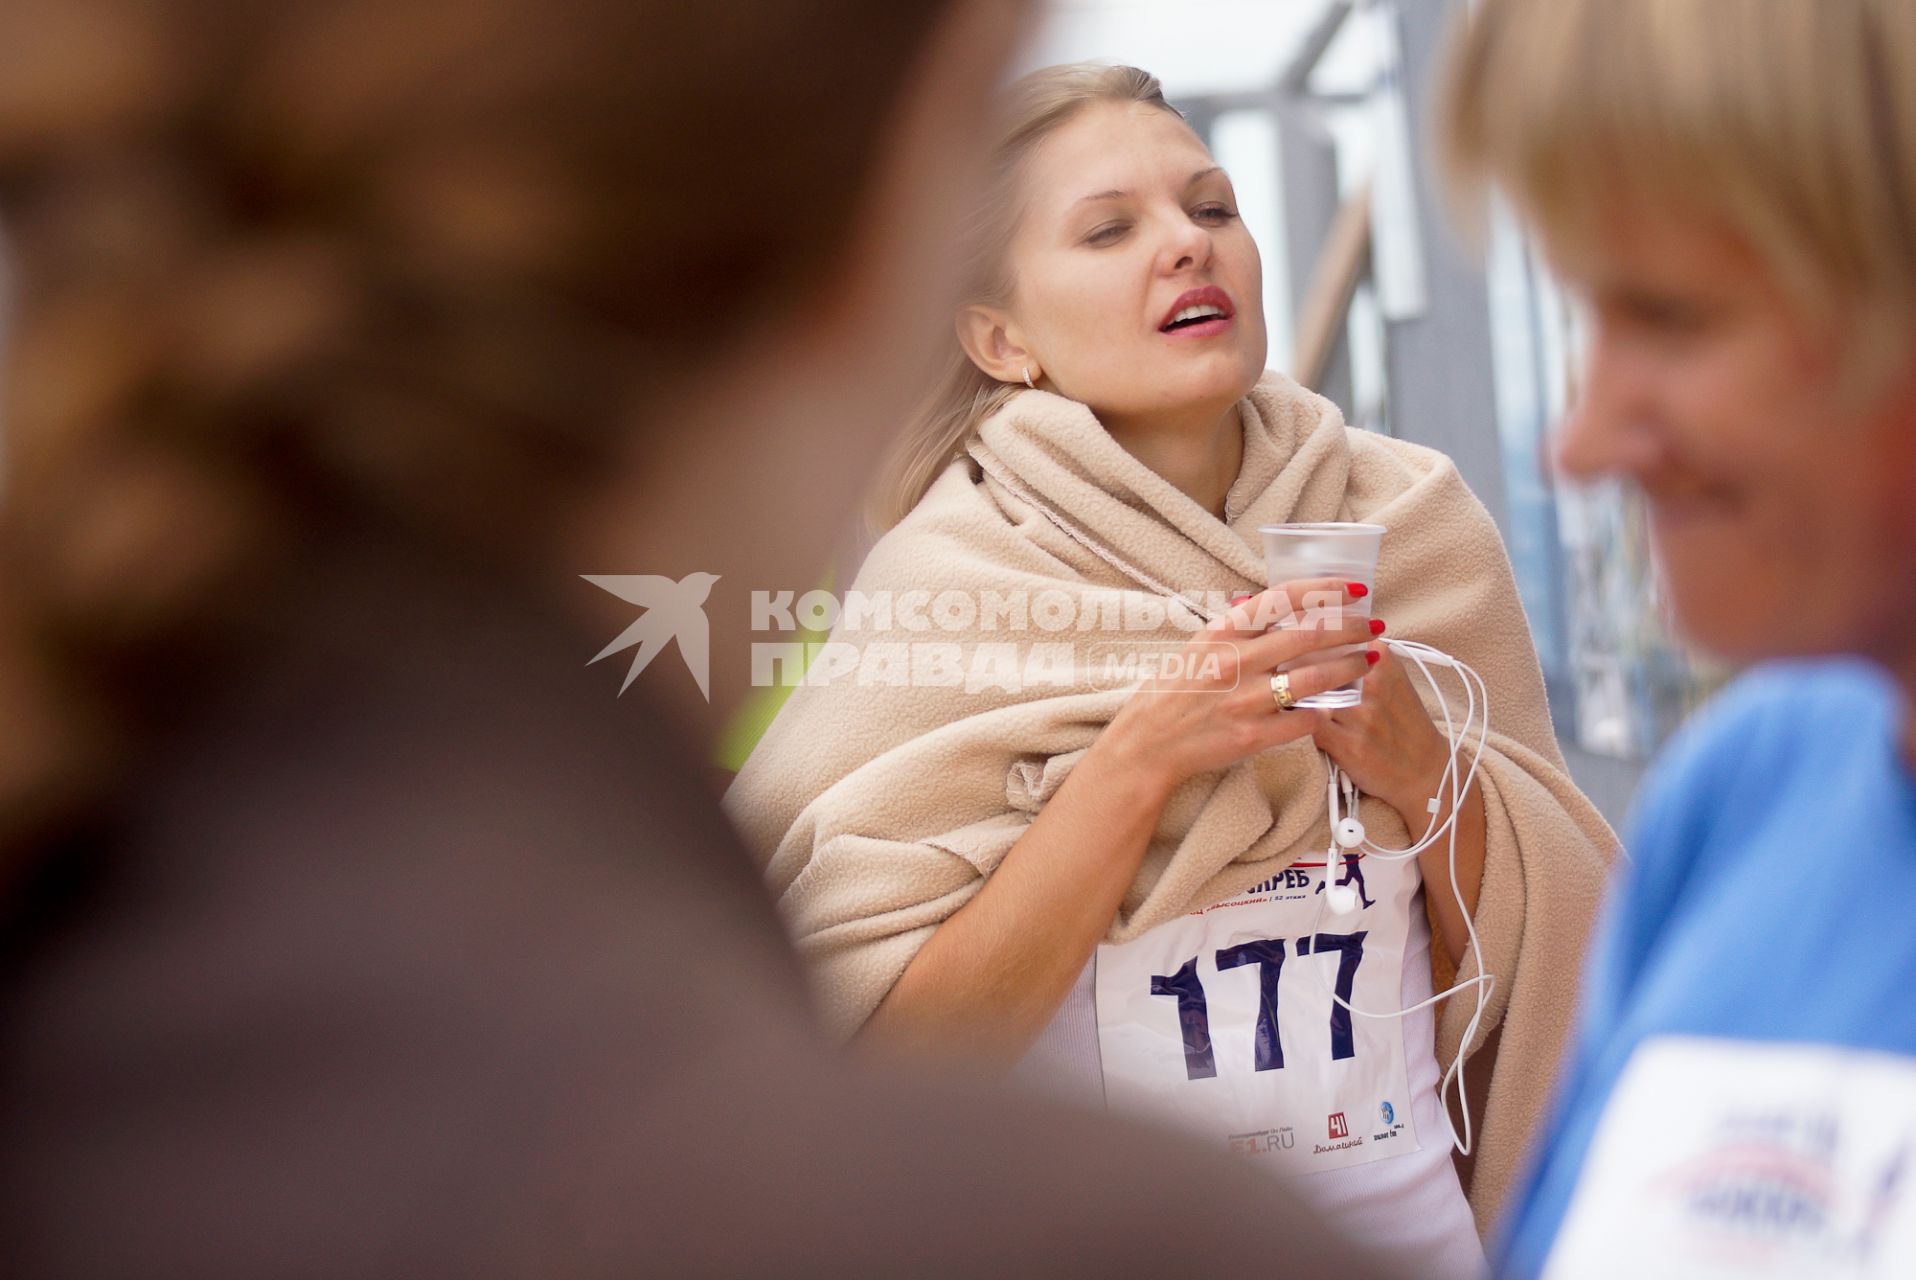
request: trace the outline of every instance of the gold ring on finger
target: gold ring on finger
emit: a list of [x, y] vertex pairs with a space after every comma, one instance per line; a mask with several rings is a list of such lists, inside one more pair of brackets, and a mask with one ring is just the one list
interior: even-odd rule
[[1273, 699], [1280, 712], [1292, 710], [1297, 704], [1290, 687], [1289, 674], [1285, 672], [1274, 672], [1270, 678], [1270, 686]]

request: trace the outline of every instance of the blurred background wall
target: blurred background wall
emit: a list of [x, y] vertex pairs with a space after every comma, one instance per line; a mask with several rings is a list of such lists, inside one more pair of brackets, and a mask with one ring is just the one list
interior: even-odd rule
[[1450, 453], [1503, 531], [1544, 668], [1559, 734], [1577, 780], [1614, 823], [1624, 816], [1648, 756], [1721, 677], [1680, 650], [1662, 624], [1641, 513], [1623, 493], [1565, 488], [1549, 475], [1547, 436], [1576, 383], [1579, 342], [1577, 313], [1504, 211], [1497, 210], [1484, 245], [1467, 248], [1446, 216], [1427, 141], [1436, 54], [1462, 0], [1049, 0], [1050, 13], [1024, 68], [1088, 59], [1133, 63], [1154, 73], [1234, 177], [1244, 215], [1263, 252], [1272, 363], [1335, 400], [1352, 423]]

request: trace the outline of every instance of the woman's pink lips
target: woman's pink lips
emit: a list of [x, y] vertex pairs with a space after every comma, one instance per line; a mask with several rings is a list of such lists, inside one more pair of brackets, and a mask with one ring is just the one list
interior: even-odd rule
[[1161, 330], [1161, 335], [1171, 340], [1197, 339], [1213, 336], [1227, 331], [1235, 322], [1232, 316], [1226, 315], [1209, 319], [1170, 330]]
[[[1196, 337], [1212, 336], [1228, 329], [1235, 315], [1235, 307], [1226, 291], [1214, 284], [1187, 290], [1174, 301], [1159, 327], [1159, 332], [1171, 337], [1191, 336]], [[1178, 313], [1191, 306], [1214, 306], [1223, 313], [1218, 317], [1172, 329], [1166, 328]]]

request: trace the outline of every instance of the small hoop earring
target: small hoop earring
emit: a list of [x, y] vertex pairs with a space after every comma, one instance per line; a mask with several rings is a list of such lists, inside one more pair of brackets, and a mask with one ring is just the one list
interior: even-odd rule
[[1035, 389], [1035, 385], [1033, 381], [1029, 367], [1025, 366], [1023, 370], [1023, 376], [1025, 385], [1031, 389]]

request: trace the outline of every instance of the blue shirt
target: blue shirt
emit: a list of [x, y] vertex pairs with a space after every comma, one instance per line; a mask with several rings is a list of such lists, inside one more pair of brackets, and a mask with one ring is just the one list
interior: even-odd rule
[[1744, 676], [1711, 703], [1673, 743], [1647, 781], [1625, 844], [1633, 860], [1607, 907], [1588, 969], [1585, 1001], [1557, 1100], [1500, 1241], [1499, 1275], [1537, 1276], [1549, 1256], [1607, 1101], [1627, 1061], [1647, 1036], [1688, 1035], [1746, 1041], [1832, 1044], [1916, 1056], [1916, 780], [1899, 751], [1903, 704], [1897, 689], [1878, 669], [1851, 661], [1776, 664]]

